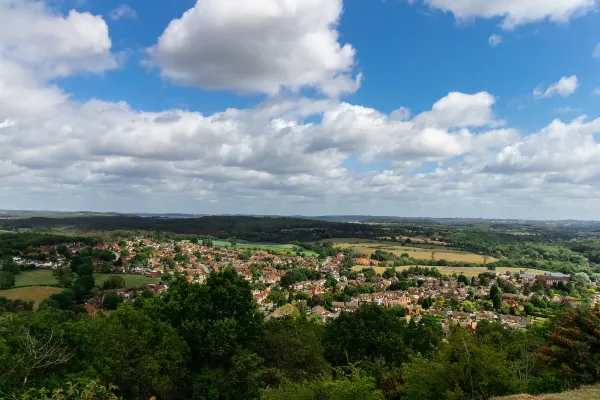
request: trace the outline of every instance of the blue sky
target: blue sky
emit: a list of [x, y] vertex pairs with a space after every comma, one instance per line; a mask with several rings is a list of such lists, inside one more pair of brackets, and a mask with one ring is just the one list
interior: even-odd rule
[[0, 208], [18, 208], [144, 212], [323, 214], [340, 213], [418, 216], [600, 219], [595, 200], [600, 193], [600, 112], [600, 18], [595, 0], [508, 0], [502, 3], [452, 0], [260, 0], [250, 3], [239, 0], [213, 0], [162, 2], [107, 0], [9, 0], [0, 5], [0, 87], [6, 88], [0, 98], [0, 171]]

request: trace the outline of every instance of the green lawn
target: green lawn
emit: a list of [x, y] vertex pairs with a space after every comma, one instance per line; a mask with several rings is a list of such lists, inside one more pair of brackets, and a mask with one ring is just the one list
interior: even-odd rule
[[37, 269], [33, 270], [24, 271], [19, 274], [15, 276], [15, 287], [31, 286], [35, 285], [40, 286], [53, 286], [58, 285], [58, 283], [53, 275], [53, 271], [46, 269]]
[[[15, 287], [34, 286], [54, 286], [59, 284], [54, 277], [52, 270], [40, 269], [35, 269], [37, 270], [25, 271], [15, 277], [16, 281]], [[149, 278], [142, 275], [132, 274], [123, 274], [118, 276], [124, 277], [127, 289], [132, 289], [137, 287], [160, 282], [160, 278]], [[97, 286], [102, 287], [103, 282], [111, 276], [111, 274], [101, 274], [97, 273], [93, 275]]]
[[[133, 289], [138, 287], [160, 282], [160, 278], [149, 278], [142, 275], [132, 274], [119, 274], [119, 276], [124, 278], [127, 289]], [[95, 282], [97, 286], [102, 287], [104, 281], [111, 277], [117, 274], [94, 274]]]

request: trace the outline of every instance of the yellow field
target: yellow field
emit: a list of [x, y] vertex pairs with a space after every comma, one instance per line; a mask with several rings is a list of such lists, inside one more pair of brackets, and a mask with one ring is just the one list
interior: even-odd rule
[[[432, 256], [436, 261], [442, 259], [453, 262], [461, 262], [483, 264], [485, 261], [482, 255], [477, 254], [435, 245], [424, 245], [420, 247], [409, 246], [405, 245], [379, 241], [369, 241], [362, 239], [338, 239], [340, 240], [332, 239], [331, 241], [337, 246], [344, 248], [350, 248], [357, 252], [368, 256], [372, 254], [377, 250], [388, 252], [399, 256], [406, 252], [412, 258], [420, 260], [431, 260]], [[491, 263], [498, 260], [492, 257], [487, 257], [487, 263]]]
[[[454, 272], [458, 275], [462, 274], [468, 277], [477, 276], [488, 269], [484, 267], [477, 267], [463, 268], [453, 267], [435, 266], [443, 275], [452, 275]], [[508, 271], [515, 272], [520, 272], [521, 268], [517, 268], [499, 267], [495, 270], [503, 274]], [[385, 267], [372, 267], [378, 274], [382, 274], [387, 268]], [[399, 272], [405, 270], [415, 266], [400, 266], [395, 268]], [[357, 265], [352, 269], [359, 272], [363, 269], [369, 267]], [[537, 270], [529, 269], [532, 273], [537, 274], [543, 274], [543, 271]], [[431, 266], [420, 265], [419, 267], [424, 268], [431, 268]]]
[[600, 384], [595, 386], [589, 386], [581, 388], [577, 390], [554, 394], [546, 394], [537, 396], [533, 396], [524, 394], [505, 397], [499, 397], [491, 399], [493, 400], [587, 400], [600, 399]]
[[16, 288], [4, 290], [0, 290], [0, 297], [5, 297], [8, 299], [14, 300], [19, 299], [27, 301], [35, 301], [34, 308], [35, 310], [43, 300], [49, 297], [53, 294], [61, 292], [63, 288], [52, 287], [38, 286], [32, 286], [30, 287], [26, 287]]

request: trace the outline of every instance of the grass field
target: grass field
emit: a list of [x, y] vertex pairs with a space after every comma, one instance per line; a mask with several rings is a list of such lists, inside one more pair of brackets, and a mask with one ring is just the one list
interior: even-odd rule
[[[418, 247], [379, 241], [366, 241], [362, 239], [353, 240], [343, 239], [337, 242], [334, 238], [332, 241], [337, 246], [344, 248], [350, 248], [357, 252], [368, 256], [379, 250], [392, 253], [398, 256], [407, 253], [412, 258], [419, 260], [429, 260], [433, 258], [436, 260], [444, 259], [453, 262], [462, 262], [484, 264], [484, 257], [481, 255], [441, 246], [435, 245], [423, 245]], [[490, 263], [497, 260], [489, 256], [486, 262]]]
[[584, 387], [580, 389], [556, 394], [548, 394], [536, 396], [526, 395], [517, 395], [505, 397], [499, 397], [491, 399], [493, 400], [596, 400], [600, 399], [600, 385]]
[[16, 288], [5, 290], [0, 290], [0, 296], [5, 297], [12, 300], [19, 299], [29, 301], [33, 300], [35, 302], [34, 309], [36, 309], [43, 300], [47, 298], [53, 294], [60, 292], [65, 289], [55, 287], [35, 286], [26, 287]]
[[15, 287], [31, 286], [34, 285], [41, 286], [58, 285], [58, 283], [53, 275], [52, 270], [42, 269], [36, 269], [34, 270], [23, 271], [19, 274], [15, 276]]
[[[52, 270], [39, 269], [29, 271], [25, 271], [16, 276], [16, 283], [15, 287], [32, 286], [42, 286], [57, 285], [58, 283], [54, 277]], [[141, 286], [160, 282], [160, 278], [149, 278], [142, 275], [132, 274], [118, 275], [125, 278], [126, 288], [131, 289]], [[97, 286], [102, 287], [103, 282], [111, 276], [110, 274], [94, 274], [95, 281]]]
[[[127, 289], [132, 289], [150, 284], [155, 284], [160, 282], [160, 278], [152, 278], [146, 277], [142, 275], [132, 274], [121, 274], [117, 275], [124, 278]], [[116, 276], [113, 274], [94, 274], [95, 282], [97, 286], [102, 287], [105, 280], [112, 276]]]
[[[294, 254], [293, 250], [296, 246], [289, 244], [260, 243], [239, 242], [236, 244], [236, 248], [241, 249], [251, 249], [258, 248], [262, 250], [274, 253], [290, 252], [290, 253]], [[217, 240], [212, 242], [216, 246], [231, 247], [231, 243], [227, 241]], [[317, 256], [316, 252], [304, 249], [303, 249], [304, 254], [308, 256]]]
[[[487, 268], [483, 267], [460, 268], [454, 267], [446, 267], [438, 266], [437, 269], [444, 275], [452, 275], [454, 272], [458, 275], [462, 274], [469, 277], [477, 276], [487, 270]], [[520, 272], [521, 268], [515, 268], [499, 267], [495, 270], [501, 273], [505, 273], [508, 271], [516, 272]], [[385, 267], [372, 267], [378, 274], [382, 274], [386, 269]], [[396, 271], [400, 271], [407, 270], [413, 266], [400, 266], [396, 267]], [[359, 272], [365, 268], [370, 268], [365, 266], [356, 266], [352, 269]], [[535, 274], [543, 274], [543, 271], [535, 270], [529, 270]], [[422, 267], [426, 267], [430, 268], [430, 266], [419, 266]]]

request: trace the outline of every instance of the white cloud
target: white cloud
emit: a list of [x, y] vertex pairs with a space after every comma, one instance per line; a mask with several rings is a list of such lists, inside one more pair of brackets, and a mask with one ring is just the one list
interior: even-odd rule
[[137, 12], [128, 5], [126, 4], [121, 4], [115, 8], [110, 12], [109, 17], [113, 20], [117, 21], [123, 19], [137, 19]]
[[567, 22], [574, 17], [585, 14], [593, 10], [597, 0], [479, 0], [423, 0], [431, 7], [446, 12], [451, 12], [459, 21], [474, 18], [502, 18], [501, 27], [507, 31], [518, 26], [547, 20], [562, 23]]
[[552, 84], [545, 90], [539, 87], [535, 89], [533, 93], [535, 98], [547, 98], [551, 97], [556, 94], [557, 94], [563, 97], [567, 97], [574, 93], [577, 89], [579, 85], [579, 81], [576, 75], [568, 77], [563, 77], [557, 82]]
[[117, 58], [111, 52], [111, 40], [108, 33], [108, 28], [102, 17], [85, 12], [70, 11], [67, 16], [57, 15], [42, 2], [23, 0], [0, 1], [0, 59], [8, 59], [23, 66], [36, 70], [39, 75], [49, 78], [67, 76], [77, 72], [98, 73], [118, 67]]
[[600, 96], [600, 88], [597, 88], [593, 90], [593, 94], [599, 96]]
[[361, 76], [352, 76], [352, 70], [355, 65], [355, 49], [349, 44], [340, 44], [337, 25], [342, 12], [342, 0], [258, 0], [243, 2], [236, 0], [202, 0], [180, 18], [172, 21], [159, 39], [157, 44], [149, 50], [150, 58], [148, 63], [159, 68], [162, 76], [181, 84], [198, 86], [210, 89], [231, 89], [243, 92], [276, 94], [283, 88], [295, 91], [303, 87], [314, 87], [331, 96], [358, 90]]
[[488, 42], [491, 45], [489, 46], [495, 47], [502, 43], [503, 41], [502, 36], [501, 36], [497, 34], [493, 34], [489, 37]]
[[598, 43], [595, 48], [592, 54], [593, 58], [598, 59], [600, 59], [600, 43]]
[[433, 106], [431, 111], [423, 113], [415, 118], [416, 123], [424, 126], [439, 127], [445, 128], [450, 127], [476, 127], [488, 125], [497, 125], [503, 123], [500, 121], [495, 121], [492, 108], [496, 101], [494, 96], [486, 92], [481, 92], [473, 95], [456, 92], [451, 92], [445, 97], [436, 102]]

